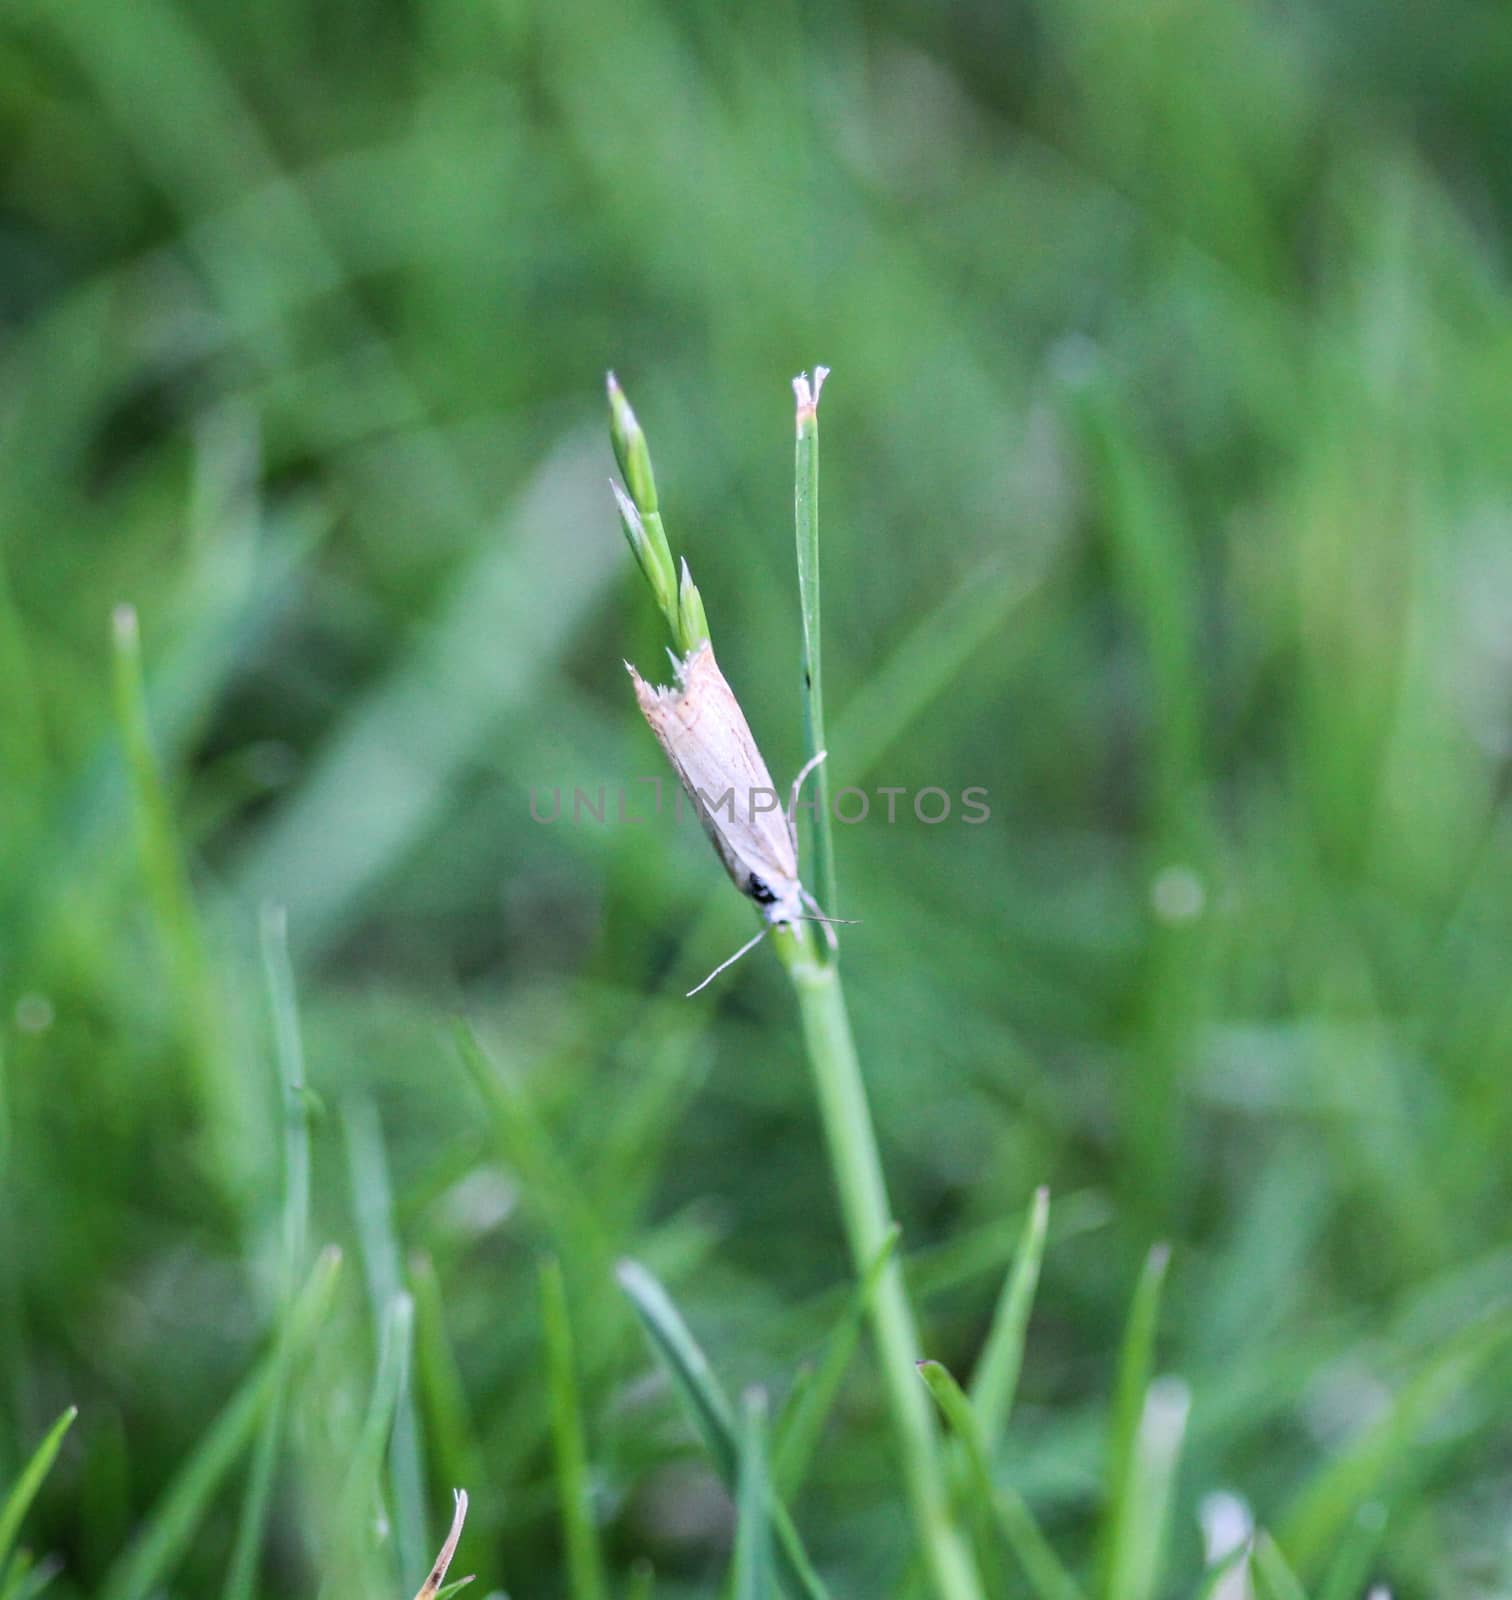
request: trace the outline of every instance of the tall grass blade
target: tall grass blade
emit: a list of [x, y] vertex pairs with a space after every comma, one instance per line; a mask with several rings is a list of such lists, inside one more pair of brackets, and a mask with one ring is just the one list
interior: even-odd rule
[[243, 1126], [224, 1061], [212, 969], [173, 812], [154, 748], [142, 662], [139, 620], [132, 605], [119, 605], [112, 616], [113, 686], [116, 718], [125, 753], [138, 857], [147, 893], [170, 972], [183, 1042], [209, 1127], [215, 1173], [237, 1193], [248, 1179], [245, 1139], [235, 1134]]
[[1161, 1378], [1151, 1384], [1146, 1394], [1133, 1452], [1133, 1470], [1126, 1484], [1110, 1565], [1109, 1595], [1122, 1600], [1151, 1600], [1160, 1583], [1173, 1492], [1190, 1406], [1190, 1394], [1185, 1384], [1174, 1378]]
[[283, 1131], [283, 1203], [275, 1386], [259, 1431], [235, 1543], [229, 1560], [224, 1594], [227, 1600], [252, 1600], [282, 1438], [291, 1365], [289, 1324], [307, 1253], [310, 1199], [310, 1148], [303, 1048], [287, 942], [287, 921], [281, 909], [267, 907], [261, 918], [261, 942], [264, 973], [273, 1028], [277, 1093]]
[[767, 1404], [764, 1394], [754, 1389], [744, 1396], [737, 1495], [737, 1525], [733, 1577], [733, 1600], [770, 1600], [773, 1595], [772, 1540], [770, 1513], [772, 1498], [766, 1467]]
[[1241, 1586], [1237, 1592], [1248, 1600], [1252, 1592], [1252, 1585], [1249, 1581], [1252, 1554], [1251, 1541], [1245, 1540], [1208, 1568], [1196, 1593], [1195, 1600], [1228, 1600], [1236, 1595], [1233, 1585], [1236, 1579]]
[[[256, 1366], [170, 1484], [134, 1540], [109, 1571], [98, 1592], [99, 1600], [144, 1600], [161, 1586], [204, 1520], [220, 1486], [251, 1443], [279, 1381], [279, 1356], [276, 1350]], [[307, 1350], [327, 1317], [340, 1267], [340, 1251], [330, 1248], [317, 1261], [291, 1312], [289, 1338], [295, 1358]]]
[[1388, 1519], [1385, 1508], [1377, 1502], [1366, 1502], [1356, 1513], [1317, 1592], [1318, 1600], [1355, 1600], [1364, 1591], [1371, 1567], [1386, 1530]]
[[61, 1557], [51, 1556], [34, 1563], [21, 1554], [13, 1565], [14, 1569], [11, 1576], [0, 1591], [0, 1600], [33, 1600], [45, 1591], [64, 1570], [64, 1563]]
[[569, 1590], [573, 1600], [605, 1600], [606, 1590], [603, 1561], [595, 1520], [566, 1292], [560, 1265], [554, 1258], [543, 1261], [539, 1274], [548, 1376], [548, 1389], [555, 1454], [558, 1500], [566, 1541]]
[[344, 1106], [343, 1123], [359, 1246], [375, 1326], [381, 1332], [385, 1351], [396, 1337], [391, 1331], [397, 1304], [404, 1304], [402, 1342], [404, 1365], [394, 1395], [393, 1427], [388, 1446], [396, 1549], [402, 1585], [419, 1584], [428, 1567], [431, 1544], [427, 1530], [425, 1477], [421, 1452], [421, 1439], [410, 1375], [413, 1303], [404, 1279], [401, 1252], [394, 1226], [392, 1193], [381, 1123], [371, 1101], [357, 1097]]
[[499, 1152], [507, 1166], [518, 1176], [522, 1193], [545, 1232], [564, 1257], [587, 1259], [584, 1276], [590, 1276], [601, 1261], [606, 1269], [613, 1257], [602, 1224], [564, 1161], [526, 1093], [512, 1073], [494, 1063], [468, 1024], [458, 1019], [453, 1034], [463, 1062], [483, 1100]]
[[[806, 375], [794, 380], [796, 398], [795, 517], [798, 580], [802, 628], [802, 679], [806, 761], [826, 749], [822, 677], [819, 527], [819, 455], [818, 402], [828, 369], [816, 367], [811, 389]], [[830, 781], [826, 763], [821, 763], [814, 774], [812, 822], [808, 831], [812, 847], [806, 867], [807, 883], [826, 915], [838, 916], [830, 804]]]
[[1252, 1559], [1252, 1565], [1263, 1593], [1260, 1600], [1308, 1600], [1307, 1592], [1289, 1565], [1273, 1537], [1266, 1530], [1261, 1530], [1255, 1540]]
[[976, 1507], [990, 1518], [1017, 1559], [1036, 1600], [1084, 1600], [1080, 1587], [1060, 1562], [1027, 1505], [1014, 1490], [994, 1484], [984, 1436], [972, 1404], [951, 1373], [938, 1360], [919, 1361], [917, 1371], [964, 1450], [969, 1474], [971, 1497]]
[[[345, 1586], [375, 1581], [373, 1529], [385, 1526], [384, 1466], [389, 1455], [397, 1411], [406, 1388], [410, 1364], [413, 1324], [413, 1300], [405, 1292], [394, 1295], [383, 1316], [378, 1367], [340, 1496], [338, 1515], [342, 1555], [326, 1578], [322, 1593], [340, 1593]], [[384, 1583], [390, 1581], [386, 1563], [381, 1565]]]
[[1141, 1537], [1134, 1523], [1138, 1513], [1134, 1504], [1140, 1428], [1153, 1371], [1155, 1339], [1161, 1296], [1169, 1260], [1169, 1248], [1161, 1243], [1150, 1250], [1137, 1284], [1121, 1348], [1113, 1406], [1106, 1472], [1106, 1521], [1099, 1563], [1099, 1592], [1109, 1600], [1125, 1600], [1113, 1586], [1114, 1572], [1123, 1551]]
[[970, 1396], [989, 1459], [1003, 1435], [1016, 1393], [1030, 1314], [1039, 1279], [1049, 1220], [1049, 1191], [1042, 1187], [1036, 1191], [1027, 1216], [1014, 1261], [998, 1301], [983, 1354], [971, 1383]]
[[[640, 1264], [626, 1260], [617, 1268], [617, 1276], [703, 1442], [718, 1473], [732, 1492], [738, 1492], [740, 1449], [732, 1407], [702, 1351], [662, 1286]], [[827, 1591], [809, 1560], [788, 1511], [774, 1495], [770, 1514], [776, 1536], [778, 1572], [785, 1593], [803, 1600], [827, 1600]]]
[[0, 1507], [0, 1578], [3, 1578], [22, 1521], [56, 1460], [62, 1442], [78, 1414], [78, 1406], [69, 1406], [56, 1420], [33, 1452]]
[[1464, 1330], [1404, 1387], [1387, 1412], [1329, 1464], [1305, 1487], [1281, 1520], [1276, 1539], [1298, 1572], [1311, 1579], [1326, 1553], [1340, 1541], [1359, 1507], [1410, 1475], [1417, 1440], [1434, 1419], [1508, 1346], [1512, 1319], [1504, 1313]]
[[484, 1483], [486, 1479], [465, 1387], [448, 1332], [440, 1280], [429, 1254], [417, 1251], [409, 1259], [409, 1283], [416, 1302], [415, 1341], [415, 1374], [420, 1400], [426, 1414], [427, 1434], [433, 1442], [433, 1458], [438, 1475], [448, 1481]]

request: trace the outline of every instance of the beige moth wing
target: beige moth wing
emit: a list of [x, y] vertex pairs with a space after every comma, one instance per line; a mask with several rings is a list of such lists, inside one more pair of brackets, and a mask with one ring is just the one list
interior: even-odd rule
[[744, 714], [717, 663], [710, 642], [704, 641], [677, 666], [677, 684], [669, 689], [650, 685], [626, 662], [642, 713], [668, 756], [709, 837], [737, 888], [758, 903], [769, 924], [794, 920], [804, 914], [794, 834]]

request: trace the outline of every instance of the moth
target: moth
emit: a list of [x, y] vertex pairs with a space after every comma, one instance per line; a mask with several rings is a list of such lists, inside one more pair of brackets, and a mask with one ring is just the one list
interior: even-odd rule
[[705, 639], [683, 660], [673, 657], [676, 681], [671, 689], [648, 684], [630, 663], [626, 663], [641, 711], [667, 755], [735, 887], [758, 905], [766, 925], [690, 992], [695, 994], [753, 947], [773, 928], [799, 920], [820, 921], [832, 948], [836, 945], [830, 922], [799, 878], [794, 812], [802, 784], [827, 754], [820, 750], [795, 777], [785, 813], [743, 711], [717, 663], [710, 643]]

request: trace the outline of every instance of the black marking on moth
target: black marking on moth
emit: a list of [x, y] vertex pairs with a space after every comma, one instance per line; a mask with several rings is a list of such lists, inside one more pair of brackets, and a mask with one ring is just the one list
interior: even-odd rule
[[760, 905], [769, 905], [775, 903], [778, 897], [774, 891], [757, 875], [750, 874], [746, 887], [746, 894]]

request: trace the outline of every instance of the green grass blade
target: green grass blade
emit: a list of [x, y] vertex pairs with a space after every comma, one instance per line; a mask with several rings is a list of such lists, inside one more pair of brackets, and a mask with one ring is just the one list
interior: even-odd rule
[[987, 1512], [1014, 1553], [1037, 1600], [1084, 1600], [1079, 1585], [1058, 1559], [1028, 1507], [1015, 1491], [994, 1485], [986, 1445], [973, 1405], [948, 1369], [936, 1360], [918, 1362], [918, 1372], [963, 1448], [969, 1472], [971, 1496], [978, 1509]]
[[[135, 1539], [108, 1573], [99, 1591], [99, 1600], [143, 1600], [159, 1588], [205, 1518], [219, 1487], [252, 1441], [278, 1381], [276, 1350], [255, 1367], [191, 1456], [180, 1469]], [[340, 1267], [340, 1252], [332, 1248], [319, 1257], [291, 1313], [289, 1338], [296, 1357], [307, 1350], [327, 1316]]]
[[402, 1343], [405, 1363], [394, 1394], [394, 1415], [388, 1451], [396, 1550], [402, 1586], [418, 1585], [429, 1568], [431, 1543], [427, 1529], [425, 1479], [409, 1362], [412, 1349], [413, 1302], [404, 1280], [400, 1247], [394, 1228], [393, 1201], [381, 1124], [372, 1102], [360, 1097], [346, 1104], [342, 1118], [347, 1150], [352, 1198], [362, 1264], [375, 1323], [382, 1325], [384, 1350], [389, 1350], [395, 1304], [404, 1303]]
[[496, 1065], [466, 1022], [459, 1019], [453, 1031], [459, 1054], [483, 1100], [500, 1155], [519, 1180], [521, 1192], [541, 1226], [565, 1259], [587, 1259], [585, 1277], [593, 1274], [600, 1260], [606, 1268], [613, 1256], [597, 1215], [584, 1199], [582, 1188], [561, 1158], [549, 1131], [544, 1127], [529, 1097], [512, 1073]]
[[277, 1371], [273, 1393], [259, 1432], [224, 1591], [227, 1600], [252, 1600], [284, 1427], [286, 1393], [291, 1369], [288, 1330], [295, 1294], [304, 1271], [309, 1227], [310, 1189], [309, 1111], [305, 1090], [303, 1047], [288, 951], [286, 918], [280, 909], [264, 908], [261, 924], [262, 959], [273, 1028], [278, 1099], [281, 1106], [284, 1148], [281, 1282], [278, 1315]]
[[574, 1600], [603, 1600], [607, 1592], [593, 1504], [565, 1285], [559, 1263], [553, 1258], [543, 1262], [540, 1271], [542, 1318], [548, 1369], [548, 1387], [555, 1454], [558, 1498], [566, 1545], [569, 1591]]
[[1308, 1600], [1307, 1592], [1292, 1570], [1272, 1536], [1263, 1529], [1257, 1536], [1253, 1547], [1252, 1567], [1268, 1600]]
[[428, 1437], [433, 1440], [434, 1467], [443, 1481], [483, 1484], [486, 1480], [466, 1391], [448, 1331], [440, 1281], [430, 1255], [418, 1251], [410, 1256], [409, 1283], [416, 1302], [415, 1345], [416, 1382], [426, 1415]]
[[1139, 1432], [1153, 1371], [1155, 1340], [1161, 1296], [1169, 1260], [1169, 1248], [1161, 1243], [1150, 1250], [1137, 1285], [1121, 1349], [1114, 1400], [1106, 1474], [1106, 1520], [1100, 1552], [1098, 1590], [1110, 1600], [1126, 1600], [1110, 1585], [1120, 1551], [1140, 1537], [1131, 1523], [1136, 1514], [1133, 1504]]
[[[740, 1452], [732, 1407], [703, 1353], [661, 1284], [637, 1262], [623, 1261], [616, 1274], [706, 1448], [718, 1473], [733, 1493], [738, 1489]], [[827, 1600], [827, 1591], [812, 1566], [787, 1509], [774, 1497], [770, 1515], [776, 1535], [779, 1572], [784, 1592], [810, 1600]]]
[[[802, 624], [802, 674], [806, 761], [826, 748], [822, 683], [819, 524], [818, 502], [819, 474], [818, 400], [828, 369], [815, 368], [812, 391], [805, 376], [795, 380], [797, 432], [795, 463], [795, 519], [799, 594]], [[827, 763], [821, 763], [810, 781], [814, 805], [809, 835], [813, 847], [807, 869], [808, 885], [826, 915], [838, 916], [830, 803], [830, 785]], [[826, 941], [815, 941], [826, 950]]]
[[1032, 579], [1027, 587], [1022, 569], [996, 557], [973, 572], [915, 624], [844, 702], [835, 720], [837, 747], [845, 750], [847, 777], [858, 784], [874, 774], [880, 761], [892, 752], [925, 711], [971, 666], [977, 654], [992, 645], [992, 658], [1000, 670], [1005, 650], [1019, 656], [1032, 652], [1039, 620], [1020, 617], [1037, 589]]
[[901, 1227], [895, 1223], [880, 1250], [848, 1295], [847, 1302], [825, 1344], [823, 1354], [809, 1381], [795, 1394], [780, 1427], [774, 1452], [772, 1474], [780, 1499], [791, 1500], [808, 1473], [821, 1434], [860, 1340], [873, 1296], [900, 1237]]
[[1190, 1394], [1185, 1384], [1175, 1378], [1160, 1378], [1148, 1387], [1135, 1441], [1131, 1474], [1126, 1483], [1110, 1566], [1109, 1594], [1121, 1600], [1149, 1600], [1159, 1588], [1174, 1487], [1190, 1406]]
[[383, 1505], [384, 1464], [388, 1458], [398, 1408], [407, 1385], [413, 1333], [413, 1300], [402, 1291], [393, 1297], [384, 1313], [378, 1367], [339, 1500], [340, 1572], [328, 1571], [323, 1591], [329, 1593], [357, 1583], [359, 1574], [368, 1573], [373, 1564], [372, 1530], [376, 1510]]
[[1038, 1283], [1049, 1221], [1049, 1191], [1042, 1187], [1036, 1191], [1027, 1216], [1014, 1261], [997, 1304], [985, 1348], [970, 1387], [970, 1396], [989, 1458], [1003, 1435], [1016, 1393], [1030, 1313]]
[[770, 1519], [771, 1494], [766, 1467], [767, 1405], [763, 1392], [755, 1389], [744, 1395], [737, 1497], [737, 1526], [733, 1573], [733, 1600], [770, 1600], [773, 1595], [772, 1534]]
[[1340, 1541], [1359, 1507], [1381, 1492], [1384, 1483], [1411, 1470], [1417, 1439], [1493, 1357], [1503, 1352], [1512, 1333], [1512, 1319], [1503, 1313], [1465, 1330], [1403, 1388], [1388, 1411], [1335, 1459], [1324, 1466], [1294, 1502], [1282, 1520], [1277, 1538], [1296, 1569], [1311, 1579], [1323, 1556]]
[[7, 1562], [23, 1519], [54, 1463], [64, 1438], [78, 1415], [78, 1407], [70, 1406], [59, 1416], [32, 1454], [0, 1507], [0, 1575], [4, 1574]]
[[222, 1046], [213, 973], [172, 807], [153, 744], [137, 614], [132, 605], [117, 606], [112, 621], [114, 706], [125, 755], [139, 865], [170, 973], [183, 1041], [208, 1123], [216, 1174], [237, 1192], [249, 1181], [245, 1128]]
[[13, 1564], [11, 1575], [0, 1592], [0, 1600], [34, 1600], [65, 1570], [61, 1557], [52, 1556], [34, 1564], [21, 1553]]
[[632, 1569], [628, 1588], [626, 1592], [626, 1600], [652, 1600], [655, 1589], [655, 1570], [648, 1561], [642, 1560], [635, 1563]]
[[704, 1354], [660, 1283], [637, 1262], [623, 1261], [617, 1269], [617, 1277], [673, 1382], [721, 1478], [732, 1486], [738, 1478], [739, 1449], [733, 1411]]
[[1248, 1570], [1252, 1556], [1251, 1541], [1245, 1540], [1212, 1565], [1206, 1572], [1196, 1593], [1195, 1600], [1213, 1600], [1229, 1577], [1242, 1567]]
[[1371, 1567], [1385, 1532], [1388, 1519], [1385, 1507], [1377, 1502], [1367, 1502], [1357, 1512], [1331, 1563], [1318, 1591], [1318, 1600], [1355, 1600], [1364, 1591]]

